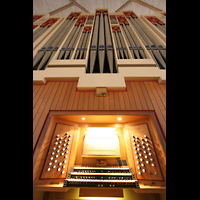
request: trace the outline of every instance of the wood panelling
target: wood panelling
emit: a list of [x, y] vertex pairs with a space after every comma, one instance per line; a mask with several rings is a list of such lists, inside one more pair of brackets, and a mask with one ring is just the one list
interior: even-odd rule
[[97, 97], [95, 92], [77, 92], [76, 87], [78, 82], [56, 82], [50, 81], [43, 85], [33, 85], [33, 150], [44, 125], [47, 116], [50, 110], [76, 110], [83, 111], [92, 110], [96, 111], [101, 110], [117, 110], [121, 111], [134, 110], [148, 110], [155, 111], [157, 117], [164, 135], [166, 136], [166, 85], [160, 85], [155, 81], [127, 81], [126, 83], [127, 91], [123, 92], [107, 92], [107, 97]]

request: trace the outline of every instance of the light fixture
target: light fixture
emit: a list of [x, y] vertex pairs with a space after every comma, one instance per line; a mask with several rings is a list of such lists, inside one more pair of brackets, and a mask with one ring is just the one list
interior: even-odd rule
[[84, 116], [82, 119], [83, 120], [85, 120]]
[[123, 118], [119, 117], [118, 120], [121, 120]]

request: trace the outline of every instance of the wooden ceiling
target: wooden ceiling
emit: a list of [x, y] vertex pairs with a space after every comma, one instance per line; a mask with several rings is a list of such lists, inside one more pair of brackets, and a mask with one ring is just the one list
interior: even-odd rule
[[73, 12], [74, 11], [80, 11], [94, 13], [96, 8], [108, 8], [109, 13], [124, 10], [133, 10], [138, 16], [143, 15], [149, 15], [154, 14], [155, 11], [157, 11], [161, 10], [166, 11], [166, 0], [113, 0], [33, 0], [33, 14], [37, 14], [48, 13], [52, 16], [61, 16], [65, 17], [69, 15], [69, 13]]

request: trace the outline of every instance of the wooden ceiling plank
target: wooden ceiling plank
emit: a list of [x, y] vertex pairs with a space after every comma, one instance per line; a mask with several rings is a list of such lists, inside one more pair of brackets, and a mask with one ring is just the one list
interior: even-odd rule
[[66, 9], [74, 5], [74, 3], [69, 3], [71, 4], [68, 4], [51, 12], [49, 13], [50, 15], [51, 16]]
[[89, 13], [89, 11], [88, 11], [78, 3], [74, 0], [70, 0], [71, 2], [82, 10], [87, 13]]
[[133, 1], [131, 0], [128, 1], [124, 4], [118, 9], [114, 12], [119, 12], [120, 11], [125, 7]]
[[151, 5], [144, 2], [140, 0], [131, 0], [134, 2], [146, 7], [152, 10], [157, 11], [161, 11], [161, 10], [153, 6], [151, 6]]
[[114, 12], [119, 12], [120, 11], [124, 8], [129, 4], [132, 2], [134, 2], [146, 7], [152, 10], [157, 11], [161, 11], [161, 10], [153, 6], [151, 6], [151, 5], [144, 2], [140, 0], [130, 0], [128, 1], [124, 4], [118, 9]]

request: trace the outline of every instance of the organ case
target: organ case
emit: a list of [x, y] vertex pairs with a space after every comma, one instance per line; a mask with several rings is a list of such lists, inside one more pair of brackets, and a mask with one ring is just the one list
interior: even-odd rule
[[[43, 136], [43, 141], [37, 154], [37, 160], [34, 167], [34, 187], [41, 189], [41, 185], [43, 185], [43, 190], [65, 191], [72, 187], [80, 187], [87, 188], [91, 187], [104, 188], [117, 188], [121, 189], [126, 188], [131, 188], [138, 192], [141, 192], [143, 187], [149, 187], [150, 191], [155, 186], [164, 189], [166, 177], [165, 173], [166, 161], [165, 155], [158, 134], [152, 121], [151, 117], [146, 118], [127, 123], [121, 124], [121, 127], [116, 128], [114, 124], [97, 123], [93, 124], [87, 124], [88, 128], [84, 123], [71, 122], [64, 119], [67, 117], [59, 117], [53, 116], [49, 124], [46, 132]], [[100, 130], [100, 132], [96, 131], [97, 136], [96, 140], [104, 138], [97, 135], [101, 134], [101, 130], [106, 134], [105, 130], [113, 130], [113, 133], [118, 139], [119, 144], [116, 144], [108, 148], [106, 153], [102, 143], [94, 148], [91, 154], [85, 154], [84, 147], [86, 140], [86, 144], [95, 141], [85, 139], [89, 129]], [[102, 161], [105, 167], [101, 167], [98, 163]], [[109, 152], [109, 149], [116, 150], [117, 153]], [[94, 153], [98, 150], [103, 153]], [[95, 145], [91, 145], [89, 149], [93, 148]], [[109, 138], [107, 135], [104, 139]], [[76, 118], [80, 118], [77, 114]], [[138, 158], [135, 157], [137, 154]]]

